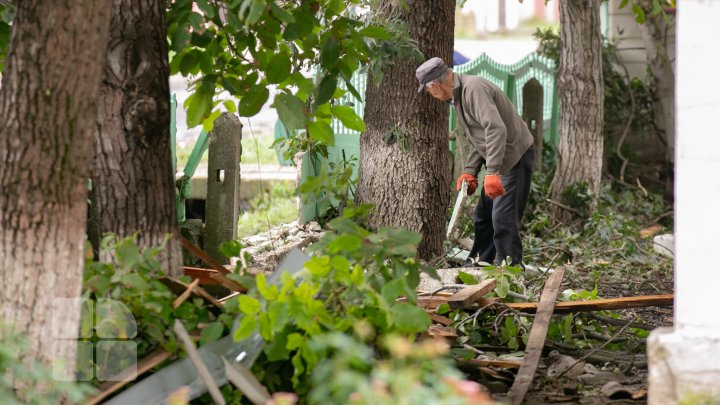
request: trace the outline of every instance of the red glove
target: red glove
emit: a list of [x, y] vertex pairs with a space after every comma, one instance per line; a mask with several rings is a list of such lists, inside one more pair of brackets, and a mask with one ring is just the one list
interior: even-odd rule
[[465, 181], [467, 182], [467, 196], [472, 195], [478, 187], [478, 181], [476, 177], [470, 174], [464, 173], [457, 179], [457, 191], [460, 191], [462, 187], [462, 182]]
[[484, 186], [485, 194], [492, 199], [507, 194], [502, 184], [499, 174], [490, 174], [485, 176], [484, 181]]

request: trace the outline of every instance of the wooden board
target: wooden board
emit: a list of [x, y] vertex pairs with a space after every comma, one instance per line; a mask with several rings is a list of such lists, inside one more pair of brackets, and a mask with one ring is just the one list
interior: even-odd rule
[[542, 352], [544, 346], [548, 328], [565, 271], [564, 267], [558, 267], [549, 277], [545, 284], [541, 295], [540, 302], [537, 306], [537, 314], [534, 320], [529, 336], [525, 351], [525, 356], [516, 378], [508, 394], [508, 398], [512, 405], [518, 405], [522, 403], [534, 377]]
[[190, 276], [194, 279], [200, 279], [200, 285], [221, 285], [219, 281], [211, 277], [216, 274], [220, 274], [217, 270], [193, 267], [183, 266], [183, 271], [184, 275]]
[[[582, 312], [606, 310], [613, 310], [654, 306], [673, 306], [673, 294], [627, 297], [612, 298], [584, 301], [556, 302], [554, 308], [554, 313]], [[537, 311], [539, 303], [508, 303], [507, 306], [518, 311], [531, 313]]]
[[471, 285], [460, 290], [448, 299], [449, 306], [454, 309], [461, 309], [470, 307], [486, 294], [494, 290], [496, 286], [496, 280], [494, 279], [483, 280], [483, 281], [476, 285]]
[[159, 348], [136, 364], [113, 377], [111, 381], [101, 384], [99, 388], [101, 392], [87, 401], [86, 405], [95, 405], [100, 403], [106, 398], [120, 389], [129, 383], [136, 380], [141, 375], [155, 367], [171, 357], [171, 353]]
[[225, 274], [230, 272], [220, 263], [214, 259], [201, 249], [188, 240], [184, 237], [180, 237], [181, 245], [200, 259], [208, 265], [213, 269]]
[[460, 364], [476, 366], [477, 367], [495, 367], [509, 369], [516, 369], [520, 368], [523, 363], [523, 361], [519, 359], [517, 360], [506, 359], [492, 358], [485, 358], [483, 359], [475, 359], [463, 360], [459, 362]]

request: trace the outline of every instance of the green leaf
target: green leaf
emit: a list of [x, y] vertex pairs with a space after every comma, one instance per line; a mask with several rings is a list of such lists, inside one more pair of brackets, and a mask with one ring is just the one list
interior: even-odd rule
[[350, 252], [355, 251], [361, 247], [361, 239], [355, 235], [351, 235], [343, 234], [345, 235], [340, 235], [331, 241], [328, 245], [328, 251], [331, 253], [346, 252]]
[[238, 327], [235, 331], [233, 336], [235, 341], [245, 340], [252, 334], [256, 327], [257, 323], [256, 316], [252, 315], [245, 315], [241, 321]]
[[397, 298], [403, 295], [405, 291], [405, 280], [402, 278], [398, 278], [384, 285], [381, 290], [381, 294], [384, 299], [388, 302], [393, 302]]
[[214, 341], [221, 337], [222, 333], [224, 329], [223, 325], [219, 322], [214, 322], [209, 324], [204, 328], [202, 329], [200, 337], [200, 345], [204, 345]]
[[320, 54], [320, 62], [322, 66], [329, 70], [337, 65], [340, 54], [340, 44], [336, 38], [331, 37], [326, 40], [321, 49]]
[[447, 303], [442, 303], [437, 307], [435, 312], [438, 314], [443, 315], [449, 313], [451, 309]]
[[281, 21], [287, 23], [291, 23], [295, 21], [295, 18], [290, 14], [281, 8], [277, 6], [273, 1], [270, 5], [273, 15]]
[[278, 294], [278, 287], [275, 285], [268, 285], [267, 280], [264, 274], [261, 273], [256, 276], [256, 287], [263, 297], [267, 300], [273, 300], [277, 298]]
[[334, 134], [332, 129], [329, 124], [323, 121], [312, 121], [307, 123], [308, 134], [313, 138], [329, 146], [334, 146]]
[[261, 307], [260, 302], [255, 298], [251, 297], [247, 295], [240, 295], [238, 298], [238, 306], [241, 311], [246, 314], [252, 316], [256, 314], [260, 311]]
[[133, 238], [126, 238], [119, 242], [115, 248], [115, 259], [119, 267], [126, 270], [131, 269], [138, 265], [143, 260], [138, 247]]
[[292, 334], [288, 335], [286, 348], [290, 350], [294, 350], [300, 347], [303, 343], [305, 339], [303, 336], [298, 333], [290, 333]]
[[629, 0], [622, 0], [619, 6], [620, 10], [621, 9], [628, 5]]
[[266, 71], [266, 78], [269, 83], [274, 83], [274, 84], [282, 82], [290, 76], [291, 62], [288, 54], [284, 53], [278, 53], [273, 56], [270, 61]]
[[190, 95], [184, 104], [187, 111], [187, 123], [188, 127], [194, 127], [202, 123], [205, 117], [209, 115], [211, 111], [213, 102], [212, 101], [213, 94], [197, 89], [194, 93]]
[[478, 280], [473, 276], [472, 275], [462, 271], [460, 271], [458, 275], [458, 277], [461, 281], [463, 284], [470, 285], [474, 285], [478, 284]]
[[385, 40], [390, 39], [388, 32], [384, 28], [377, 26], [368, 26], [359, 31], [359, 34], [364, 37], [376, 39]]
[[122, 283], [127, 286], [135, 289], [139, 291], [143, 291], [147, 289], [149, 285], [139, 274], [135, 273], [129, 273], [122, 276]]
[[304, 128], [307, 120], [304, 102], [296, 96], [285, 93], [281, 93], [275, 96], [274, 106], [277, 110], [279, 118], [281, 119], [286, 129], [292, 130]]
[[502, 298], [506, 298], [510, 289], [509, 280], [505, 277], [498, 277], [496, 278], [497, 284], [495, 290], [494, 290], [498, 296], [498, 297]]
[[416, 306], [405, 303], [395, 303], [392, 307], [392, 311], [395, 328], [401, 332], [406, 333], [419, 333], [425, 331], [429, 326], [431, 322], [430, 316], [426, 312], [426, 311]]
[[227, 242], [222, 243], [219, 249], [220, 253], [221, 253], [226, 257], [230, 258], [231, 257], [239, 257], [243, 246], [238, 240], [232, 240]]
[[355, 265], [351, 274], [351, 281], [355, 286], [359, 286], [363, 283], [364, 279], [364, 273], [362, 269], [359, 265]]
[[362, 118], [357, 115], [353, 109], [347, 106], [333, 106], [331, 109], [332, 114], [343, 123], [344, 126], [350, 129], [355, 130], [359, 132], [364, 132], [366, 128]]
[[335, 91], [337, 87], [337, 77], [333, 75], [326, 75], [322, 80], [319, 85], [317, 95], [315, 102], [316, 105], [320, 105], [325, 103], [331, 100]]
[[635, 15], [636, 22], [639, 24], [644, 24], [645, 22], [645, 14], [643, 10], [639, 5], [635, 4], [632, 6], [632, 10]]
[[288, 322], [289, 318], [289, 305], [285, 302], [281, 302], [275, 301], [268, 304], [268, 315], [272, 328], [273, 332], [278, 332], [282, 330]]
[[248, 15], [245, 23], [246, 27], [253, 24], [257, 23], [260, 18], [265, 10], [265, 2], [261, 0], [250, 0], [252, 1]]
[[250, 89], [242, 98], [239, 105], [239, 112], [240, 116], [250, 117], [256, 115], [267, 101], [269, 96], [269, 91], [265, 86], [257, 85], [250, 88]]

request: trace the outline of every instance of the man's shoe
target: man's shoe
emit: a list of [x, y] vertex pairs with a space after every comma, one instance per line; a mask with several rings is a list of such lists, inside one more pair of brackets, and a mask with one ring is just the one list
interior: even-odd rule
[[474, 260], [472, 258], [468, 258], [462, 263], [462, 267], [465, 268], [469, 268], [476, 267]]

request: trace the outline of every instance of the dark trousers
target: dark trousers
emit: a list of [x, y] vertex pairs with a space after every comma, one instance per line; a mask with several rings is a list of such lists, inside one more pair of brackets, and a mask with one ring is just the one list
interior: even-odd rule
[[510, 256], [512, 265], [522, 265], [522, 244], [519, 232], [522, 217], [527, 203], [535, 157], [535, 147], [531, 146], [516, 165], [507, 173], [500, 177], [506, 194], [494, 199], [487, 197], [483, 187], [480, 199], [474, 211], [474, 224], [475, 238], [469, 257], [492, 264], [496, 258], [501, 262]]

